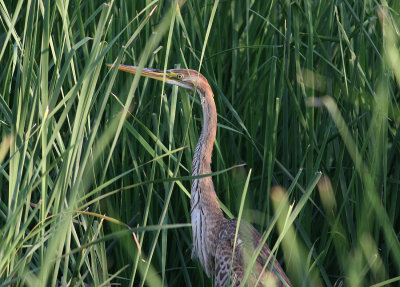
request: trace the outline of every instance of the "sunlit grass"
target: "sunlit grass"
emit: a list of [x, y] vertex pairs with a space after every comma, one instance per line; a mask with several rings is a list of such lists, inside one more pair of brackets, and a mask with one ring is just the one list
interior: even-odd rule
[[[187, 91], [108, 68], [105, 63], [122, 63], [162, 69], [184, 66], [199, 70], [207, 77], [214, 92], [218, 115], [218, 128], [212, 164], [214, 184], [225, 216], [249, 221], [258, 229], [296, 286], [340, 286], [382, 286], [399, 283], [400, 279], [399, 209], [400, 163], [400, 96], [399, 1], [205, 1], [190, 0], [184, 1], [0, 1], [0, 185], [0, 286], [111, 286], [212, 286], [212, 279], [207, 278], [198, 261], [191, 260], [190, 193], [192, 156], [200, 131], [202, 114], [199, 100]], [[257, 251], [248, 264], [255, 261]]]

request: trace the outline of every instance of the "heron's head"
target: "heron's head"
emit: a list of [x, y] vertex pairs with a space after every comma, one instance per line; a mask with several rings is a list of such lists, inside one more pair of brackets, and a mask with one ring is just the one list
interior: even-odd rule
[[[188, 69], [171, 69], [165, 71], [165, 82], [169, 84], [176, 85], [187, 89], [194, 90], [206, 90], [209, 86], [207, 79], [201, 74], [194, 70]], [[148, 68], [143, 68], [141, 74], [143, 76], [158, 80], [163, 81], [164, 77], [164, 71], [156, 69]], [[118, 68], [119, 70], [131, 73], [136, 74], [138, 70], [138, 66], [119, 65]], [[114, 64], [105, 64], [110, 67], [114, 67]]]

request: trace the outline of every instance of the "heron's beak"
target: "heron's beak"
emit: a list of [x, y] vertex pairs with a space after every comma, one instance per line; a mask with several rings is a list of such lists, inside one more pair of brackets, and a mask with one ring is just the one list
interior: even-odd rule
[[[143, 68], [141, 74], [143, 76], [158, 80], [163, 81], [164, 72], [162, 70], [147, 68]], [[118, 70], [134, 74], [136, 74], [138, 70], [138, 67], [136, 66], [122, 65], [122, 64], [118, 66]], [[169, 74], [171, 73], [167, 71], [166, 70], [165, 77], [165, 83], [166, 81], [167, 83], [170, 78]], [[109, 67], [113, 68], [115, 64], [105, 64]]]

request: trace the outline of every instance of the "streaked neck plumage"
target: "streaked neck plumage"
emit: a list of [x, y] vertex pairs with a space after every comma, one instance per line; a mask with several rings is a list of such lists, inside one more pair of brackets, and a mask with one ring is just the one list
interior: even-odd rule
[[[219, 232], [219, 227], [225, 219], [222, 214], [214, 188], [211, 176], [193, 180], [191, 191], [191, 216], [193, 235], [193, 242], [194, 246], [193, 255], [197, 256], [204, 268], [207, 275], [211, 276], [214, 271], [215, 254]], [[192, 166], [192, 176], [211, 173], [211, 161], [213, 146], [216, 134], [217, 120], [217, 113], [212, 91], [205, 77], [201, 79], [203, 82], [202, 89], [197, 88], [197, 93], [199, 94], [203, 111], [203, 125], [199, 140], [195, 151]]]

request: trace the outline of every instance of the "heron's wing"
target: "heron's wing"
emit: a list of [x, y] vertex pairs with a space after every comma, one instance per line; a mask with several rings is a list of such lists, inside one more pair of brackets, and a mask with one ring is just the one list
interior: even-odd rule
[[[261, 240], [261, 234], [248, 223], [244, 221], [241, 222], [236, 244], [235, 249], [235, 254], [232, 261], [232, 254], [234, 246], [234, 241], [237, 223], [237, 220], [228, 220], [222, 227], [219, 235], [219, 239], [216, 252], [215, 263], [215, 286], [227, 286], [229, 280], [229, 286], [239, 286], [243, 278], [248, 262], [258, 247]], [[280, 265], [272, 254], [267, 245], [264, 245], [261, 250], [252, 268], [251, 274], [247, 282], [247, 286], [254, 286], [260, 276], [260, 278], [258, 286], [263, 286], [264, 281], [269, 286], [291, 286], [289, 280]], [[268, 260], [268, 264], [261, 276], [260, 274]], [[286, 281], [287, 285], [280, 281], [282, 280]]]
[[239, 286], [241, 282], [242, 278], [244, 274], [243, 261], [242, 253], [243, 246], [242, 242], [240, 238], [238, 238], [235, 248], [235, 256], [232, 256], [233, 252], [234, 244], [233, 245], [237, 222], [233, 220], [229, 220], [223, 224], [220, 231], [216, 250], [215, 263], [215, 287], [226, 286]]
[[[264, 270], [263, 274], [261, 278], [261, 282], [270, 281], [275, 281], [275, 286], [292, 286], [290, 281], [277, 260], [267, 245], [265, 243], [262, 247], [260, 252], [256, 259], [255, 266], [257, 270], [257, 276]], [[247, 228], [252, 230], [252, 246], [246, 250], [253, 250], [254, 253], [261, 243], [262, 237], [258, 231], [254, 227], [247, 223]], [[249, 254], [252, 256], [253, 252]], [[266, 268], [263, 267], [267, 264]]]

